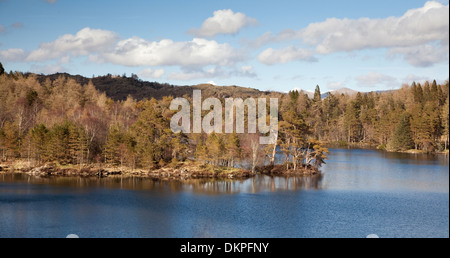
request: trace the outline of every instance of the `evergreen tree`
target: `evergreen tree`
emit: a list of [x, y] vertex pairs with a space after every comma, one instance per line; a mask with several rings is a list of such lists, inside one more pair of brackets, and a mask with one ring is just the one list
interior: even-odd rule
[[316, 103], [321, 101], [321, 93], [319, 85], [317, 85], [315, 89], [315, 91], [313, 101], [316, 102]]
[[281, 142], [280, 146], [286, 158], [286, 163], [288, 170], [289, 168], [290, 159], [292, 159], [293, 167], [296, 171], [298, 163], [302, 161], [301, 157], [303, 153], [302, 149], [303, 149], [306, 143], [306, 138], [310, 133], [310, 128], [305, 122], [302, 116], [296, 112], [292, 109], [282, 114], [283, 121], [281, 121], [279, 125], [280, 129], [280, 136]]
[[395, 151], [403, 151], [411, 149], [414, 147], [414, 142], [411, 135], [411, 129], [410, 118], [411, 118], [410, 114], [409, 114], [405, 112], [401, 117], [394, 134], [392, 142], [390, 148]]
[[19, 141], [20, 141], [18, 133], [18, 126], [15, 124], [8, 121], [4, 124], [3, 129], [3, 135], [4, 155], [4, 159], [9, 160], [13, 159], [13, 160], [19, 156], [20, 150], [20, 146]]
[[5, 72], [5, 70], [1, 62], [0, 63], [0, 76], [4, 74]]
[[242, 152], [240, 140], [237, 134], [233, 133], [228, 136], [225, 148], [225, 150], [227, 154], [228, 166], [230, 167], [234, 167], [237, 160], [238, 161], [241, 157]]
[[448, 149], [449, 139], [449, 102], [449, 98], [448, 95], [445, 104], [442, 108], [443, 124], [443, 134], [445, 138], [444, 143], [445, 141], [445, 145], [444, 149], [446, 150]]
[[109, 164], [116, 165], [123, 165], [123, 158], [120, 154], [123, 140], [123, 135], [119, 127], [120, 126], [112, 126], [109, 130], [107, 140], [104, 149], [105, 162]]
[[215, 166], [219, 166], [223, 165], [222, 161], [225, 150], [225, 146], [223, 141], [219, 134], [213, 133], [209, 134], [207, 139], [206, 142], [207, 155], [209, 163], [215, 165]]
[[350, 142], [358, 142], [360, 139], [360, 135], [362, 127], [362, 125], [360, 119], [360, 107], [361, 103], [357, 100], [348, 103], [347, 106], [345, 113], [345, 125], [347, 132], [347, 141]]
[[33, 159], [39, 163], [47, 160], [48, 159], [48, 155], [46, 146], [49, 139], [48, 140], [49, 135], [49, 131], [44, 124], [40, 124], [36, 126], [30, 131], [31, 135], [30, 139], [31, 141], [31, 154]]

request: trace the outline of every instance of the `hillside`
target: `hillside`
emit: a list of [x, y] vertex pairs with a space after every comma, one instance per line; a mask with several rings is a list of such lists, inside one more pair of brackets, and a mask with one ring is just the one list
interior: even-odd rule
[[[203, 84], [191, 86], [178, 86], [167, 84], [168, 83], [163, 84], [156, 82], [151, 82], [143, 81], [135, 77], [112, 76], [112, 75], [101, 76], [93, 78], [88, 78], [78, 75], [72, 75], [65, 73], [56, 73], [58, 74], [46, 75], [36, 75], [38, 80], [42, 83], [48, 79], [52, 81], [56, 80], [58, 77], [63, 76], [74, 80], [78, 83], [82, 85], [88, 84], [90, 80], [99, 91], [105, 92], [107, 96], [115, 100], [125, 100], [129, 95], [138, 100], [154, 98], [159, 100], [166, 96], [179, 97], [183, 97], [185, 94], [191, 96], [194, 89], [201, 89], [203, 97], [213, 97], [211, 96], [222, 98], [230, 97], [237, 98], [256, 98], [262, 95], [268, 95], [272, 92], [263, 92], [256, 89], [234, 86], [216, 86], [209, 84]], [[24, 76], [28, 76], [31, 74], [27, 74]]]

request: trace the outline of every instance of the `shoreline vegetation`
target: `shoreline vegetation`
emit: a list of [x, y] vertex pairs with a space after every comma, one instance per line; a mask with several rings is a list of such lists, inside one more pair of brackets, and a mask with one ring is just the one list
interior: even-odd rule
[[[27, 73], [1, 71], [0, 76], [0, 166], [2, 171], [16, 171], [40, 175], [134, 175], [157, 178], [240, 178], [251, 177], [258, 173], [273, 175], [311, 175], [320, 173], [320, 168], [328, 158], [328, 146], [336, 142], [340, 146], [365, 146], [393, 152], [436, 153], [448, 153], [449, 133], [449, 83], [439, 84], [435, 81], [408, 85], [394, 91], [362, 93], [322, 93], [318, 84], [313, 95], [297, 90], [288, 93], [266, 92], [235, 86], [220, 87], [212, 85], [181, 86], [144, 82], [135, 75], [130, 77], [110, 75], [88, 78], [66, 74], [42, 75]], [[215, 98], [224, 106], [225, 99], [232, 98], [249, 99], [278, 98], [278, 139], [272, 145], [260, 145], [260, 137], [267, 137], [269, 133], [252, 133], [249, 119], [244, 122], [244, 133], [174, 133], [171, 129], [171, 119], [178, 113], [170, 108], [173, 99], [182, 98], [192, 104], [194, 89], [202, 90], [202, 99]], [[200, 115], [202, 121], [216, 110], [216, 104], [213, 110], [201, 110]], [[249, 117], [249, 106], [243, 110], [244, 118]], [[237, 107], [230, 120], [236, 121]], [[269, 115], [265, 124], [271, 124]]]
[[[254, 172], [248, 169], [226, 167], [222, 167], [197, 163], [193, 161], [181, 162], [177, 164], [171, 164], [151, 170], [135, 169], [99, 164], [95, 164], [83, 166], [75, 165], [64, 165], [53, 163], [48, 163], [37, 165], [32, 165], [27, 161], [13, 161], [15, 162], [0, 163], [0, 174], [5, 173], [13, 173], [24, 174], [39, 177], [96, 177], [100, 178], [111, 177], [134, 177], [145, 178], [155, 180], [181, 180], [204, 179], [227, 180], [243, 180], [251, 178], [257, 175], [265, 175], [275, 177], [300, 177], [321, 175], [320, 169], [312, 166], [302, 167], [296, 170], [286, 168], [286, 165], [269, 165], [256, 167]], [[330, 148], [341, 148], [376, 150], [380, 150], [393, 153], [422, 154], [431, 154], [421, 150], [389, 151], [374, 145], [359, 143], [350, 144], [341, 142], [336, 142], [325, 145]], [[435, 152], [434, 155], [450, 155], [448, 150], [445, 152]]]
[[108, 177], [137, 177], [158, 180], [179, 180], [202, 179], [228, 179], [239, 180], [252, 178], [258, 174], [263, 175], [284, 177], [297, 176], [307, 176], [320, 175], [320, 170], [312, 167], [302, 168], [295, 170], [286, 170], [285, 165], [270, 165], [261, 167], [257, 167], [255, 172], [250, 171], [252, 170], [196, 164], [195, 162], [188, 162], [159, 168], [149, 171], [139, 169], [133, 170], [129, 168], [98, 165], [92, 165], [83, 167], [71, 165], [61, 165], [53, 163], [41, 164], [42, 165], [31, 166], [25, 161], [16, 161], [18, 162], [0, 164], [0, 174], [5, 173], [13, 173], [24, 174], [39, 177], [53, 177], [57, 176], [64, 177], [97, 177], [101, 178]]

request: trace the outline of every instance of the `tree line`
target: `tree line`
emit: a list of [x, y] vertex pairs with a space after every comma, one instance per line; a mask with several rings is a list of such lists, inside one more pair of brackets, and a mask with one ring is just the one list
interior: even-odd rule
[[378, 93], [374, 92], [366, 93], [358, 93], [351, 96], [346, 94], [334, 95], [330, 92], [327, 97], [322, 100], [319, 86], [317, 86], [314, 97], [310, 99], [306, 94], [297, 91], [287, 94], [296, 101], [296, 111], [303, 116], [313, 131], [313, 135], [318, 139], [329, 143], [356, 144], [365, 144], [392, 151], [405, 151], [413, 149], [429, 153], [448, 151], [449, 133], [449, 81], [441, 85], [434, 80], [432, 83], [427, 81], [422, 84], [414, 82], [410, 85], [404, 85], [398, 90]]
[[255, 171], [258, 166], [275, 164], [277, 154], [283, 154], [282, 162], [288, 170], [318, 168], [326, 161], [328, 150], [325, 146], [327, 142], [361, 142], [375, 144], [396, 150], [415, 149], [429, 151], [446, 149], [448, 144], [448, 83], [438, 86], [436, 82], [406, 86], [395, 92], [329, 96], [322, 100], [319, 86], [313, 99], [301, 92], [293, 91], [288, 94], [272, 93], [262, 93], [262, 97], [278, 97], [280, 104], [279, 116], [280, 124], [277, 144], [270, 146], [259, 145], [259, 135], [249, 134], [174, 134], [170, 128], [170, 120], [175, 112], [168, 109], [174, 97], [168, 96], [158, 99], [137, 100], [130, 96], [123, 100], [113, 100], [96, 88], [92, 81], [82, 84], [71, 78], [62, 75], [54, 79], [40, 80], [37, 75], [29, 74], [25, 77], [21, 72], [2, 73], [0, 77], [0, 158], [2, 162], [24, 160], [36, 165], [50, 162], [83, 166], [95, 163], [126, 167], [133, 169], [152, 169], [191, 160], [213, 166], [235, 167], [244, 164]]

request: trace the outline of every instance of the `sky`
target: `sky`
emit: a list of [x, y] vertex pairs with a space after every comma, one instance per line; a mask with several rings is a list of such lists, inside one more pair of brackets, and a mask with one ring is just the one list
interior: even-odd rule
[[449, 79], [449, 1], [397, 0], [362, 1], [358, 0], [321, 0], [313, 1], [291, 0], [163, 0], [94, 0], [0, 0], [0, 61], [7, 70], [48, 74], [64, 72], [86, 76], [137, 74], [142, 80], [181, 85], [192, 85], [208, 83], [224, 86], [235, 85], [259, 89], [286, 92], [293, 89], [314, 90], [318, 84], [322, 92], [346, 87], [363, 92], [401, 88], [402, 84], [436, 79], [439, 83]]

